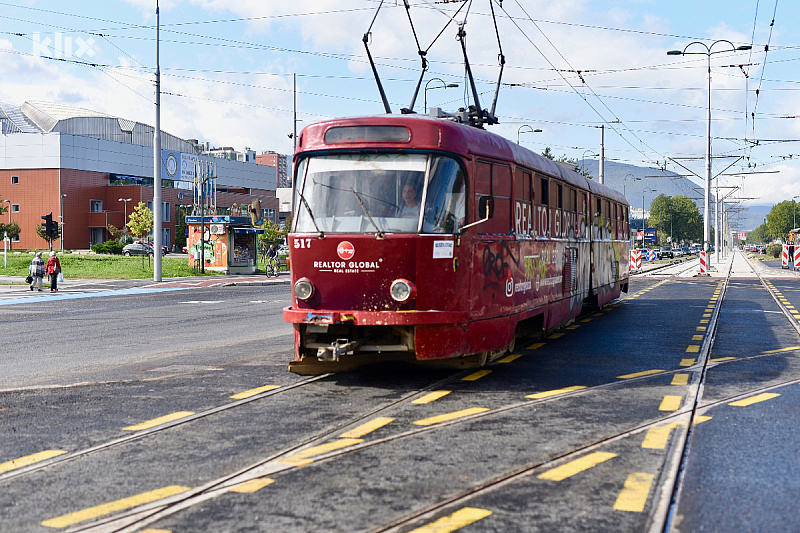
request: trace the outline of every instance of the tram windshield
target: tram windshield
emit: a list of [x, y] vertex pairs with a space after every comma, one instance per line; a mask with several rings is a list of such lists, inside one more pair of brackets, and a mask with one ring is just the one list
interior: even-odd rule
[[297, 167], [295, 199], [295, 232], [355, 233], [455, 233], [464, 225], [466, 185], [464, 172], [456, 160], [450, 157], [437, 154], [382, 153], [378, 154], [354, 153], [307, 157], [301, 160]]

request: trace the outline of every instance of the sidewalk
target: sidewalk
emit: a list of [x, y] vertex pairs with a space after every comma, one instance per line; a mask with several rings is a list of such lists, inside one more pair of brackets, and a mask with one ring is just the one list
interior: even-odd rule
[[[155, 282], [151, 279], [131, 279], [127, 280], [107, 279], [83, 279], [67, 278], [58, 285], [60, 294], [63, 291], [75, 292], [80, 291], [90, 291], [94, 292], [138, 288], [204, 287], [246, 285], [253, 286], [279, 284], [289, 284], [291, 279], [289, 273], [281, 273], [278, 277], [268, 278], [264, 274], [256, 275], [237, 275], [197, 276], [174, 278], [167, 278], [160, 282]], [[29, 293], [29, 287], [23, 276], [10, 276], [0, 275], [0, 297], [7, 296], [12, 293]], [[43, 291], [48, 292], [46, 278]]]

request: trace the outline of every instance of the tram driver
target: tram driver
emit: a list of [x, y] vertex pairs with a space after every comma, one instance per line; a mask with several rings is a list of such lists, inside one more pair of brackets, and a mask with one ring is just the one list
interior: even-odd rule
[[402, 197], [403, 203], [398, 207], [397, 216], [403, 218], [418, 218], [420, 211], [419, 201], [417, 197], [417, 186], [412, 181], [408, 181], [403, 185], [402, 192]]

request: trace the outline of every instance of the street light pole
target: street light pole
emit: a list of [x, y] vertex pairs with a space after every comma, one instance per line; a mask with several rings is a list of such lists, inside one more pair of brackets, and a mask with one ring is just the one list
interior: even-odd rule
[[542, 132], [542, 130], [537, 128], [536, 130], [529, 125], [526, 124], [521, 126], [518, 128], [517, 141], [518, 146], [520, 143], [520, 132], [521, 134], [523, 128], [527, 128], [529, 129], [525, 131], [525, 133], [530, 132], [539, 133], [537, 132]]
[[425, 113], [427, 113], [427, 91], [429, 90], [428, 86], [431, 82], [435, 81], [439, 81], [442, 85], [440, 86], [432, 87], [431, 90], [439, 88], [454, 88], [460, 86], [456, 83], [446, 84], [442, 79], [438, 78], [432, 78], [426, 82], [424, 93], [424, 105]]
[[66, 194], [61, 194], [60, 197], [60, 218], [59, 216], [61, 222], [60, 235], [59, 239], [60, 241], [61, 252], [63, 253], [64, 249], [64, 222], [63, 203], [63, 199], [69, 196]]
[[593, 156], [598, 156], [598, 154], [596, 154], [592, 153], [594, 151], [590, 149], [586, 149], [588, 150], [585, 150], [582, 156], [582, 160], [581, 167], [582, 171], [585, 172], [585, 156], [587, 152], [591, 153], [592, 157]]
[[129, 198], [125, 199], [121, 198], [117, 201], [123, 201], [124, 203], [124, 221], [123, 219], [124, 224], [124, 228], [127, 234], [127, 203], [128, 201], [132, 201], [132, 198]]
[[[710, 237], [710, 187], [711, 177], [712, 155], [711, 149], [712, 145], [711, 132], [711, 69], [710, 60], [712, 54], [729, 51], [741, 51], [751, 49], [751, 46], [747, 45], [736, 47], [729, 41], [725, 40], [718, 40], [713, 42], [710, 46], [700, 41], [691, 42], [685, 47], [683, 51], [677, 50], [668, 51], [666, 55], [688, 55], [703, 54], [707, 55], [707, 113], [706, 136], [705, 184], [704, 189], [705, 194], [704, 205], [704, 235], [703, 250], [707, 255], [709, 251]], [[688, 48], [696, 44], [700, 45], [705, 48], [705, 52], [687, 52]], [[730, 49], [712, 51], [712, 48], [719, 43], [726, 43], [730, 45]]]

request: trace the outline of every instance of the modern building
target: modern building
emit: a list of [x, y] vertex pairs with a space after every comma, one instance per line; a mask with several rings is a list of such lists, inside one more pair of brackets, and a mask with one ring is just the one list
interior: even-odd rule
[[265, 165], [275, 167], [277, 170], [277, 180], [276, 184], [277, 188], [291, 188], [290, 163], [290, 157], [284, 154], [280, 154], [273, 151], [263, 151], [262, 153], [256, 156], [256, 162], [261, 165]]
[[[42, 222], [41, 217], [52, 212], [53, 219], [63, 223], [61, 239], [54, 242], [54, 247], [69, 249], [87, 249], [93, 244], [110, 239], [109, 224], [123, 229], [132, 210], [140, 201], [152, 208], [154, 167], [153, 152], [153, 126], [76, 107], [44, 102], [25, 102], [21, 107], [0, 103], [0, 197], [11, 205], [10, 218], [22, 228], [13, 245], [17, 249], [43, 249], [48, 243], [37, 236], [36, 229]], [[279, 206], [275, 193], [278, 171], [273, 167], [197, 154], [196, 143], [162, 132], [162, 243], [174, 243], [176, 225], [181, 209], [191, 211], [194, 199], [196, 169], [204, 164], [216, 167], [215, 198], [216, 214], [229, 214], [232, 207], [253, 204], [258, 199], [264, 217], [277, 222]]]

